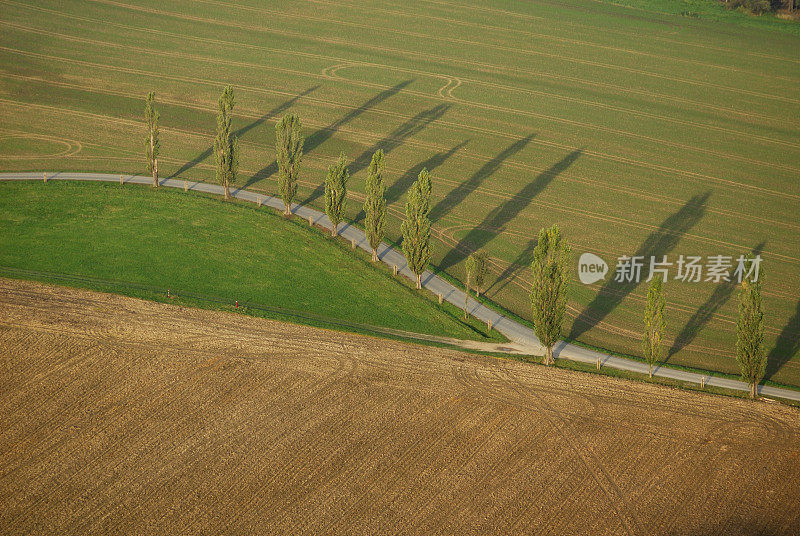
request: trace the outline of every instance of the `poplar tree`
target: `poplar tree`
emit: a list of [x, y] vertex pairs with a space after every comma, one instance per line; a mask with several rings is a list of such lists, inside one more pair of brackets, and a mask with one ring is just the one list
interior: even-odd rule
[[468, 269], [471, 272], [473, 287], [478, 298], [484, 285], [487, 272], [487, 255], [485, 250], [480, 250], [472, 253], [467, 259]]
[[214, 144], [214, 152], [217, 166], [216, 171], [217, 181], [224, 187], [224, 196], [226, 200], [230, 198], [230, 186], [235, 183], [238, 170], [239, 158], [239, 146], [238, 139], [233, 134], [231, 126], [232, 111], [235, 105], [233, 87], [226, 86], [218, 101], [219, 109], [217, 119], [217, 134]]
[[159, 125], [159, 113], [154, 107], [155, 93], [151, 91], [146, 95], [145, 118], [148, 131], [146, 142], [145, 140], [148, 165], [148, 172], [152, 174], [153, 180], [153, 187], [158, 187], [158, 159], [160, 152]]
[[276, 125], [276, 158], [278, 166], [278, 175], [280, 194], [286, 208], [285, 213], [288, 217], [291, 213], [291, 204], [296, 194], [304, 141], [300, 119], [295, 113], [288, 113]]
[[430, 260], [432, 255], [430, 242], [431, 228], [431, 223], [429, 219], [431, 192], [432, 187], [430, 173], [424, 168], [420, 173], [417, 180], [411, 187], [406, 204], [406, 218], [401, 227], [403, 237], [402, 248], [409, 267], [416, 276], [416, 288], [421, 289], [421, 276]]
[[463, 319], [466, 320], [467, 318], [468, 306], [472, 279], [477, 267], [476, 266], [476, 260], [473, 253], [466, 259], [465, 264], [466, 279], [465, 284], [465, 299], [464, 314]]
[[344, 154], [340, 154], [337, 163], [330, 166], [324, 183], [325, 191], [325, 211], [332, 224], [331, 234], [335, 237], [337, 235], [338, 225], [344, 218], [347, 188], [347, 184], [349, 179], [349, 173], [346, 162], [346, 158]]
[[468, 304], [468, 300], [470, 289], [474, 288], [476, 292], [476, 297], [478, 297], [485, 280], [486, 270], [486, 262], [487, 256], [485, 250], [479, 250], [469, 255], [465, 262], [465, 268], [466, 274], [464, 319], [466, 320]]
[[546, 349], [543, 364], [548, 365], [554, 364], [552, 348], [561, 337], [562, 328], [566, 307], [566, 297], [569, 279], [569, 266], [570, 248], [562, 238], [560, 228], [554, 224], [550, 229], [541, 229], [533, 254], [532, 268], [533, 280], [530, 294], [533, 312], [534, 332]]
[[766, 356], [763, 346], [764, 330], [761, 289], [762, 284], [760, 278], [756, 281], [744, 278], [741, 284], [739, 296], [739, 314], [737, 322], [737, 333], [736, 356], [740, 367], [742, 379], [750, 385], [750, 398], [756, 398], [758, 384], [764, 376], [767, 362]]
[[366, 182], [366, 199], [364, 204], [365, 220], [365, 230], [372, 252], [372, 261], [377, 263], [378, 257], [377, 250], [384, 237], [386, 210], [385, 187], [382, 177], [385, 166], [384, 150], [380, 149], [373, 154], [368, 170]]
[[652, 378], [654, 364], [658, 362], [663, 356], [662, 346], [666, 325], [664, 317], [665, 303], [662, 276], [658, 275], [652, 279], [648, 290], [647, 301], [644, 318], [643, 355], [649, 366], [649, 377]]

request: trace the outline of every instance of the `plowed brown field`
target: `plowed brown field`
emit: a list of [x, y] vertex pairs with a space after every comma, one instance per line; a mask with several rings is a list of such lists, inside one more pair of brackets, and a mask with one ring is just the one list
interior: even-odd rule
[[437, 349], [216, 312], [203, 311], [78, 290], [0, 279], [0, 529], [3, 533], [116, 534], [531, 533], [580, 534], [796, 534], [800, 526], [800, 414], [792, 408], [705, 395]]

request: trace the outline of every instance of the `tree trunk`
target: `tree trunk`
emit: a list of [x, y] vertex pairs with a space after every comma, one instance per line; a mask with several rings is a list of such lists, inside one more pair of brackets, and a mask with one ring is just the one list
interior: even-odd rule
[[548, 365], [552, 365], [554, 362], [552, 350], [552, 346], [547, 346], [546, 349], [545, 357], [544, 362], [543, 364]]
[[653, 368], [652, 364], [649, 364], [649, 378], [653, 379], [652, 378], [653, 372]]
[[[157, 163], [157, 158], [153, 157], [153, 187], [158, 187], [157, 174], [158, 176]], [[150, 135], [150, 145], [151, 155], [153, 155], [154, 145], [154, 138], [152, 132]]]
[[373, 249], [372, 252], [372, 262], [376, 262], [380, 259], [378, 259], [378, 254], [376, 249]]
[[332, 237], [336, 237], [337, 236], [337, 232], [338, 224], [332, 223], [331, 235]]
[[224, 185], [224, 198], [225, 200], [229, 200], [230, 197], [229, 186], [227, 182]]
[[422, 289], [421, 280], [421, 274], [417, 274], [416, 277], [416, 288], [419, 289], [417, 290]]
[[467, 275], [465, 290], [465, 297], [464, 316], [464, 320], [468, 319], [467, 318], [468, 303], [469, 297], [470, 291], [469, 293], [470, 285], [470, 274], [468, 270]]
[[751, 399], [755, 399], [757, 396], [757, 384], [755, 383], [751, 383], [750, 386], [750, 393]]
[[284, 215], [288, 217], [292, 215], [291, 214], [290, 206], [291, 205], [287, 204], [285, 210]]

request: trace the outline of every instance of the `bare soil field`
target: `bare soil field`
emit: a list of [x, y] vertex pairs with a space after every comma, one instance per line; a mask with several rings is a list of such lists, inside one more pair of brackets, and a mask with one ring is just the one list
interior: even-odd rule
[[576, 534], [798, 534], [800, 516], [800, 412], [784, 406], [711, 396], [526, 364], [223, 313], [192, 309], [91, 292], [0, 278], [0, 532], [7, 534], [328, 534], [538, 533]]

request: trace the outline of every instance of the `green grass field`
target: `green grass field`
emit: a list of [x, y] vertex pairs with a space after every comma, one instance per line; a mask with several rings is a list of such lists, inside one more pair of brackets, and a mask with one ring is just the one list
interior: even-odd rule
[[[0, 266], [90, 277], [165, 289], [182, 299], [181, 293], [227, 299], [227, 303], [189, 301], [193, 304], [231, 309], [235, 302], [259, 304], [313, 314], [358, 325], [375, 326], [463, 339], [504, 340], [494, 331], [486, 335], [485, 326], [471, 318], [469, 323], [461, 322], [461, 311], [447, 303], [440, 307], [432, 295], [413, 290], [410, 283], [392, 276], [389, 270], [371, 264], [364, 255], [355, 255], [345, 244], [296, 221], [288, 221], [270, 209], [223, 201], [209, 196], [164, 189], [154, 190], [143, 186], [53, 182], [0, 183]], [[121, 285], [109, 287], [112, 291], [150, 298], [152, 293]], [[327, 326], [326, 322], [300, 321]], [[278, 313], [277, 318], [296, 318]], [[263, 316], [257, 308], [251, 313]]]
[[[213, 162], [209, 149], [214, 134], [216, 101], [225, 83], [236, 87], [235, 127], [242, 141], [241, 186], [275, 192], [274, 122], [290, 109], [301, 115], [307, 137], [300, 200], [320, 207], [324, 170], [342, 150], [353, 160], [349, 216], [358, 218], [368, 157], [379, 147], [387, 153], [390, 210], [389, 239], [398, 239], [405, 191], [423, 166], [434, 175], [435, 266], [457, 278], [463, 278], [463, 260], [471, 249], [486, 248], [493, 264], [487, 297], [518, 315], [529, 318], [528, 269], [532, 241], [540, 228], [558, 222], [573, 245], [574, 259], [587, 250], [603, 257], [612, 269], [620, 255], [733, 255], [759, 250], [764, 260], [768, 379], [800, 386], [800, 95], [800, 39], [795, 27], [774, 18], [757, 20], [740, 13], [695, 18], [676, 15], [676, 4], [632, 1], [625, 6], [590, 0], [532, 2], [448, 0], [309, 2], [102, 0], [79, 1], [0, 1], [0, 168], [7, 170], [57, 170], [144, 173], [144, 94], [156, 90], [162, 121], [163, 171], [166, 175], [213, 181]], [[732, 373], [738, 371], [734, 360], [736, 295], [734, 286], [670, 281], [667, 285], [669, 362]], [[586, 287], [576, 280], [570, 295], [568, 337], [621, 352], [639, 354], [645, 287], [600, 282]]]

